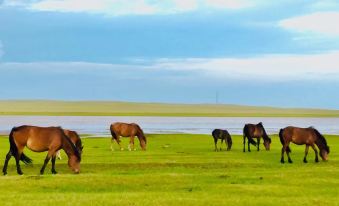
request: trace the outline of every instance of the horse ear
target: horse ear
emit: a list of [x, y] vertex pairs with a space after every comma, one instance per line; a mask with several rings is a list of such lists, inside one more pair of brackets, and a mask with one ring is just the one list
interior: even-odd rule
[[83, 150], [84, 146], [83, 147], [82, 145], [81, 150]]

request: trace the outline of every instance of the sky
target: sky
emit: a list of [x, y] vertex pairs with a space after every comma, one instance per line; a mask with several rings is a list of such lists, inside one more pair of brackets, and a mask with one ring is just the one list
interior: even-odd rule
[[42, 99], [65, 100], [99, 100], [178, 103], [215, 103], [218, 94], [218, 103], [263, 106], [287, 107], [328, 108], [339, 109], [339, 0], [281, 0], [277, 1], [257, 0], [89, 0], [0, 0], [0, 99]]

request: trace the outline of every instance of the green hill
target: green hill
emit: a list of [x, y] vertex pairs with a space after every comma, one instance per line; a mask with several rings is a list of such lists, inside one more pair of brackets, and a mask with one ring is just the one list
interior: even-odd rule
[[58, 115], [95, 116], [196, 116], [225, 117], [229, 116], [240, 117], [244, 116], [251, 117], [339, 117], [339, 110], [312, 109], [290, 108], [258, 107], [252, 106], [229, 105], [223, 104], [175, 104], [153, 103], [114, 102], [110, 101], [49, 101], [41, 100], [37, 101], [23, 100], [14, 100], [6, 101], [0, 101], [0, 115]]

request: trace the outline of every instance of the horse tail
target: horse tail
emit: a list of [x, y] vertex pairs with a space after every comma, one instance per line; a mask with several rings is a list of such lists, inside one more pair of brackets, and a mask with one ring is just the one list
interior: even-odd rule
[[[280, 128], [279, 135], [280, 141], [283, 146], [284, 146], [285, 142], [283, 136], [283, 131], [285, 130], [281, 129]], [[286, 152], [290, 153], [291, 151], [290, 147], [288, 145], [286, 148]]]
[[117, 136], [114, 131], [112, 127], [112, 124], [110, 127], [110, 131], [113, 138], [117, 140], [118, 140]]
[[[14, 140], [14, 136], [13, 136], [15, 131], [17, 131], [17, 129], [15, 126], [11, 131], [9, 135], [10, 149], [11, 152], [14, 157], [18, 156], [18, 149]], [[32, 159], [31, 159], [23, 153], [22, 153], [20, 157], [20, 160], [26, 164], [28, 164], [32, 163]]]
[[249, 129], [247, 124], [246, 124], [243, 129], [243, 137], [247, 137], [248, 142], [253, 145], [256, 146], [257, 144], [253, 139], [249, 137], [250, 135], [249, 136], [248, 131]]

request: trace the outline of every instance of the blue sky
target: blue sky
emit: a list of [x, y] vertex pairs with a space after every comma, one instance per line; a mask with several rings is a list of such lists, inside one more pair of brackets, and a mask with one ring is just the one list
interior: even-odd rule
[[339, 26], [339, 1], [323, 0], [284, 0], [280, 1], [248, 0], [117, 0], [0, 0], [0, 99], [49, 99], [72, 100], [102, 100], [195, 103], [214, 103], [217, 91], [220, 103], [293, 107], [339, 108]]

